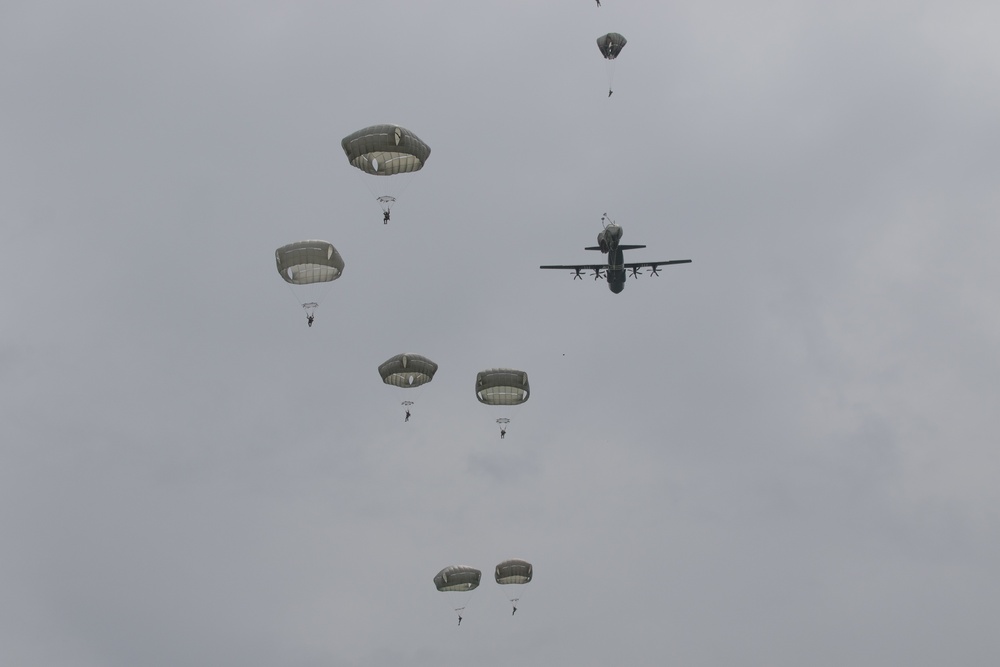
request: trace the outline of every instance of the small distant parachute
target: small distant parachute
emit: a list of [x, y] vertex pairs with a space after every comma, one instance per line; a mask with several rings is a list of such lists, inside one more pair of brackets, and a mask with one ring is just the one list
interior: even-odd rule
[[307, 314], [307, 323], [312, 326], [315, 312], [330, 283], [342, 275], [345, 264], [337, 249], [330, 242], [319, 240], [306, 240], [285, 245], [275, 250], [275, 258], [278, 272], [285, 281], [291, 285]]
[[408, 184], [408, 178], [402, 179], [403, 175], [412, 173], [420, 170], [429, 157], [431, 148], [408, 129], [392, 124], [380, 124], [361, 129], [343, 138], [342, 147], [350, 164], [368, 175], [394, 177], [391, 184], [387, 182], [381, 183], [379, 193], [372, 189], [372, 185], [366, 178], [366, 184], [378, 201], [384, 213], [384, 222], [388, 222], [391, 208], [396, 201], [396, 197]]
[[[498, 564], [495, 569], [495, 579], [498, 584], [505, 585], [520, 585], [528, 583], [532, 580], [533, 574], [533, 567], [531, 563], [521, 559], [509, 559]], [[516, 597], [508, 598], [513, 607], [512, 615], [517, 611], [517, 603], [520, 599], [521, 595], [519, 592]]]
[[619, 33], [615, 32], [611, 32], [597, 39], [598, 46], [603, 56], [609, 60], [615, 60], [621, 51], [627, 43], [627, 39]]
[[[438, 368], [436, 363], [424, 356], [415, 354], [406, 353], [395, 355], [378, 366], [378, 371], [380, 376], [385, 384], [405, 389], [419, 387], [431, 381]], [[413, 401], [408, 400], [401, 403], [406, 409], [407, 416], [409, 420], [409, 406], [413, 405]]]
[[495, 421], [499, 424], [504, 425], [509, 424], [509, 418], [501, 417], [503, 418], [499, 418]]
[[597, 38], [597, 45], [603, 57], [608, 61], [607, 66], [609, 85], [609, 97], [612, 95], [612, 90], [614, 71], [614, 62], [627, 42], [626, 38], [619, 33], [613, 32]]
[[[439, 592], [470, 593], [479, 586], [482, 574], [480, 570], [469, 566], [459, 565], [444, 567], [434, 578], [434, 584]], [[462, 620], [462, 612], [465, 608], [469, 595], [460, 598], [460, 606], [453, 607], [458, 617], [459, 626]]]

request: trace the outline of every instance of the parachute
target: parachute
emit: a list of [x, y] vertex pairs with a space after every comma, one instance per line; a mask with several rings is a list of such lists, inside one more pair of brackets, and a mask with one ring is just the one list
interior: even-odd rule
[[519, 405], [527, 401], [530, 393], [527, 374], [520, 370], [501, 368], [495, 368], [481, 371], [477, 374], [475, 390], [477, 398], [480, 402], [488, 405], [501, 406]]
[[613, 32], [597, 38], [597, 45], [603, 57], [608, 61], [607, 66], [609, 85], [609, 97], [612, 95], [612, 90], [614, 71], [614, 62], [627, 42], [626, 38], [619, 33]]
[[[498, 584], [505, 585], [520, 585], [528, 583], [532, 580], [533, 572], [533, 567], [531, 563], [520, 559], [509, 559], [498, 564], [495, 569], [495, 579]], [[516, 612], [520, 594], [516, 597], [508, 598], [513, 607], [512, 615]]]
[[[527, 374], [520, 370], [496, 368], [481, 371], [477, 374], [476, 385], [476, 397], [482, 403], [493, 406], [507, 406], [518, 405], [526, 401], [530, 394]], [[500, 426], [500, 438], [505, 439], [507, 426], [510, 420], [506, 417], [500, 417], [496, 421]]]
[[471, 591], [478, 587], [481, 580], [481, 570], [472, 567], [461, 565], [444, 567], [434, 578], [434, 582], [438, 591], [445, 592], [454, 592]]
[[[438, 368], [436, 363], [421, 355], [404, 353], [392, 357], [379, 365], [378, 370], [380, 376], [385, 384], [406, 389], [418, 387], [431, 381]], [[408, 421], [409, 415], [409, 407], [414, 402], [407, 400], [402, 403], [406, 410]]]
[[438, 368], [436, 363], [421, 355], [404, 353], [392, 357], [379, 365], [378, 371], [384, 383], [390, 385], [402, 388], [411, 388], [420, 386], [431, 381]]
[[318, 306], [320, 299], [326, 293], [328, 286], [324, 283], [330, 283], [342, 275], [345, 264], [337, 249], [328, 242], [320, 240], [306, 240], [285, 245], [275, 250], [275, 258], [278, 272], [288, 285], [297, 286], [293, 290], [301, 302], [301, 297], [311, 297], [301, 303], [306, 312], [308, 325], [312, 326], [315, 310]]
[[524, 584], [532, 581], [533, 571], [533, 567], [531, 563], [521, 559], [509, 559], [498, 564], [495, 569], [495, 578], [497, 583], [502, 585], [517, 584]]
[[612, 32], [598, 38], [597, 43], [602, 54], [607, 60], [615, 60], [628, 41], [621, 33]]
[[[434, 578], [434, 583], [438, 591], [447, 592], [470, 593], [479, 586], [482, 574], [480, 570], [469, 566], [459, 565], [444, 567]], [[469, 596], [465, 595], [461, 600], [461, 605], [453, 608], [458, 617], [459, 626], [462, 620], [462, 612], [465, 608]]]
[[380, 176], [396, 176], [394, 184], [382, 183], [380, 193], [376, 194], [366, 179], [366, 184], [378, 201], [384, 213], [384, 222], [388, 222], [391, 208], [396, 200], [396, 196], [408, 183], [397, 183], [403, 175], [420, 170], [430, 155], [431, 148], [408, 129], [392, 124], [382, 124], [368, 127], [357, 131], [342, 139], [342, 147], [350, 164], [369, 175]]

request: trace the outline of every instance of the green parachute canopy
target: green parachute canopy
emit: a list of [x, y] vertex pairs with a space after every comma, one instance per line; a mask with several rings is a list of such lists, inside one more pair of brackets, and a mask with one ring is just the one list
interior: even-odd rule
[[489, 405], [520, 405], [528, 400], [530, 392], [527, 374], [519, 370], [504, 368], [496, 368], [481, 371], [477, 374], [475, 390], [477, 398], [480, 402]]
[[445, 592], [459, 592], [470, 591], [478, 587], [481, 579], [482, 574], [480, 570], [469, 566], [459, 565], [444, 567], [434, 578], [434, 582], [438, 591]]
[[517, 584], [526, 584], [532, 580], [533, 572], [533, 567], [531, 563], [521, 559], [509, 559], [498, 564], [495, 569], [495, 578], [497, 583], [502, 585]]
[[328, 242], [320, 240], [306, 240], [282, 246], [275, 251], [275, 258], [278, 272], [285, 281], [293, 285], [303, 285], [333, 281], [340, 277], [344, 269], [344, 261], [334, 246]]
[[392, 357], [379, 365], [378, 370], [380, 376], [385, 384], [403, 388], [412, 388], [420, 386], [431, 381], [438, 368], [436, 363], [424, 356], [415, 354], [404, 353]]
[[597, 44], [604, 58], [611, 60], [616, 59], [627, 42], [626, 38], [618, 32], [612, 32], [597, 38]]
[[368, 174], [382, 176], [388, 176], [412, 172], [420, 170], [430, 155], [431, 148], [408, 129], [392, 124], [372, 125], [342, 138], [342, 146], [350, 164]]

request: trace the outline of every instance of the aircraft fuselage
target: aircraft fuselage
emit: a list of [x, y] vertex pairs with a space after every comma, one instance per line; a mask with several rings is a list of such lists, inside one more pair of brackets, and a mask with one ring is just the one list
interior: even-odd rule
[[624, 263], [623, 251], [619, 246], [623, 233], [621, 226], [612, 223], [606, 226], [597, 236], [599, 250], [608, 255], [608, 266], [606, 276], [609, 289], [614, 293], [619, 293], [624, 289], [626, 278]]
[[626, 271], [624, 267], [624, 262], [623, 251], [616, 246], [608, 252], [608, 258], [607, 281], [610, 291], [617, 294], [623, 291], [626, 281]]

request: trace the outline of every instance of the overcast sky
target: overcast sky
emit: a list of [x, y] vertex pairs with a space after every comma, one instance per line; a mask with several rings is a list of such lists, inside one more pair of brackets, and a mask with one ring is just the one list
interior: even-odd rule
[[[993, 2], [838, 1], [686, 2], [559, 0], [124, 1], [0, 0], [0, 664], [87, 667], [219, 667], [736, 665], [843, 667], [994, 665], [1000, 660], [1000, 450], [1000, 322], [997, 208], [1000, 204], [1000, 6]], [[430, 145], [433, 154], [400, 195], [386, 226], [365, 174], [347, 164], [339, 141], [357, 128], [397, 122]], [[306, 238], [332, 241], [347, 264], [307, 328], [299, 299], [275, 272], [274, 248]], [[604, 211], [623, 226], [627, 261], [694, 260], [627, 283], [624, 293], [538, 265], [590, 263]], [[472, 391], [477, 370], [511, 366], [529, 373], [531, 400], [507, 411], [478, 404]], [[432, 383], [411, 391], [382, 385], [376, 366], [401, 351], [426, 355], [441, 366]], [[452, 594], [437, 593], [431, 578], [452, 563], [484, 570], [458, 628]], [[535, 574], [512, 617], [506, 589], [493, 583], [493, 565], [512, 556], [532, 561]], [[629, 39], [614, 69], [614, 96], [595, 38], [613, 30]], [[512, 419], [502, 443], [494, 419]], [[401, 400], [416, 401], [404, 424]]]

